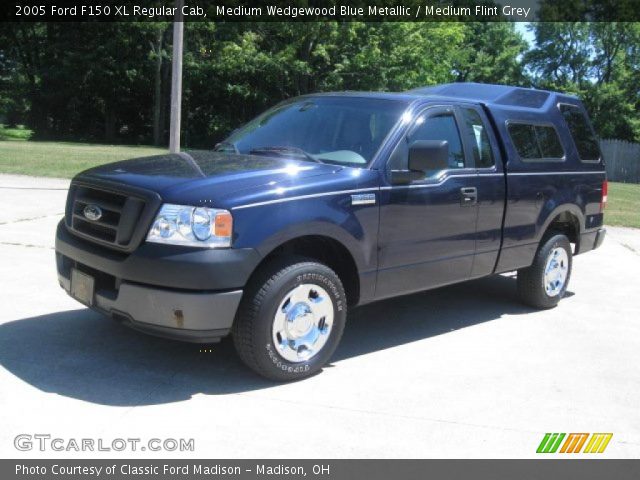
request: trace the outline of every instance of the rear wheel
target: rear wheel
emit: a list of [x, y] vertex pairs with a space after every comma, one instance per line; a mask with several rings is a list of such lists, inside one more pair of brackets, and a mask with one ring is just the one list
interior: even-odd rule
[[517, 278], [518, 293], [521, 300], [528, 305], [538, 308], [551, 308], [556, 306], [565, 293], [571, 276], [572, 260], [571, 244], [564, 234], [550, 234], [541, 244], [534, 258], [533, 264], [529, 267], [519, 270]]
[[327, 266], [308, 259], [298, 257], [290, 260], [280, 259], [263, 268], [250, 283], [244, 296], [233, 329], [233, 337], [236, 350], [244, 363], [259, 374], [272, 380], [283, 381], [301, 379], [316, 373], [326, 364], [335, 350], [343, 333], [346, 317], [346, 298], [343, 286], [337, 275]]

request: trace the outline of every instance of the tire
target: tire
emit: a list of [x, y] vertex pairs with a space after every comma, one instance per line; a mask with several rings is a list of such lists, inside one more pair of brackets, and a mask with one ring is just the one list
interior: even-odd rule
[[[565, 235], [554, 232], [543, 238], [531, 266], [518, 270], [517, 279], [518, 294], [521, 301], [530, 306], [541, 309], [546, 309], [555, 307], [566, 292], [570, 280], [572, 265], [572, 255], [570, 242]], [[548, 269], [549, 275], [545, 277], [545, 273]]]
[[329, 267], [305, 257], [289, 257], [275, 260], [261, 269], [249, 283], [242, 300], [232, 330], [233, 341], [240, 358], [249, 368], [265, 378], [276, 381], [291, 381], [306, 378], [320, 371], [333, 354], [342, 336], [346, 320], [347, 304], [345, 292], [340, 279]]

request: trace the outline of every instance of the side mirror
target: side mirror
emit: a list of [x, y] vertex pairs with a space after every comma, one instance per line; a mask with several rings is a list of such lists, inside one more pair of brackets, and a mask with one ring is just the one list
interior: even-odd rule
[[449, 152], [448, 141], [444, 140], [416, 140], [409, 146], [408, 163], [409, 170], [422, 172], [442, 170], [448, 168], [448, 162]]

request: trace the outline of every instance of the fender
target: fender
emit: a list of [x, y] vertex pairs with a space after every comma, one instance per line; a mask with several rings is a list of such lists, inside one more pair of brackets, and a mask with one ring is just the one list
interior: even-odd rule
[[575, 216], [579, 222], [579, 227], [578, 238], [584, 230], [585, 221], [583, 212], [579, 206], [575, 204], [566, 203], [556, 204], [557, 198], [552, 196], [544, 205], [536, 222], [536, 230], [535, 235], [530, 241], [502, 248], [495, 268], [493, 273], [500, 273], [514, 270], [531, 265], [532, 261], [544, 234], [555, 217], [562, 213], [568, 212]]
[[265, 239], [256, 249], [263, 259], [279, 247], [290, 241], [311, 236], [329, 239], [344, 247], [353, 260], [359, 281], [359, 288], [357, 293], [359, 305], [368, 303], [374, 299], [377, 270], [377, 255], [375, 238], [365, 242], [355, 237], [351, 233], [340, 226], [329, 222], [319, 222], [315, 221], [299, 225], [292, 225], [281, 231], [276, 233]]
[[566, 203], [557, 206], [550, 211], [547, 210], [553, 203], [553, 201], [548, 201], [542, 210], [537, 223], [539, 225], [536, 237], [536, 241], [539, 242], [553, 220], [559, 215], [566, 212], [570, 213], [579, 220], [579, 230], [577, 233], [579, 237], [585, 230], [585, 220], [583, 211], [576, 204]]
[[279, 247], [289, 241], [308, 236], [319, 236], [328, 238], [336, 241], [342, 245], [348, 250], [355, 262], [359, 272], [372, 270], [376, 269], [377, 255], [367, 255], [363, 250], [362, 243], [344, 229], [332, 223], [326, 222], [307, 222], [309, 223], [293, 225], [267, 238], [256, 248], [260, 255], [265, 257]]
[[268, 205], [234, 211], [234, 223], [239, 227], [234, 234], [234, 248], [255, 248], [263, 258], [281, 245], [296, 238], [315, 235], [327, 237], [340, 243], [350, 252], [360, 274], [377, 270], [377, 254], [376, 249], [379, 218], [379, 209], [377, 205], [352, 206], [350, 195], [346, 194], [319, 199], [298, 200], [281, 204]]

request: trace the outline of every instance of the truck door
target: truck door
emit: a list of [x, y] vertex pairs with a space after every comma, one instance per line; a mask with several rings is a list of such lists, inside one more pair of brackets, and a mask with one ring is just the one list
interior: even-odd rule
[[467, 150], [471, 155], [478, 175], [474, 182], [477, 190], [478, 214], [476, 226], [476, 250], [471, 274], [473, 278], [484, 276], [493, 273], [500, 251], [502, 235], [502, 226], [505, 204], [505, 183], [504, 170], [496, 137], [483, 110], [479, 105], [463, 104], [458, 107], [461, 119], [461, 124], [463, 137], [467, 144]]
[[[414, 120], [390, 157], [385, 177], [389, 183], [382, 185], [380, 195], [380, 220], [378, 244], [378, 271], [375, 297], [382, 298], [431, 288], [468, 279], [471, 275], [476, 245], [476, 224], [478, 216], [477, 191], [477, 173], [466, 142], [462, 138], [460, 125], [462, 119], [456, 106], [429, 106], [416, 115]], [[409, 145], [418, 140], [446, 140], [449, 148], [448, 168], [434, 172], [426, 172], [422, 177], [407, 184], [394, 184], [392, 171], [407, 170]]]

